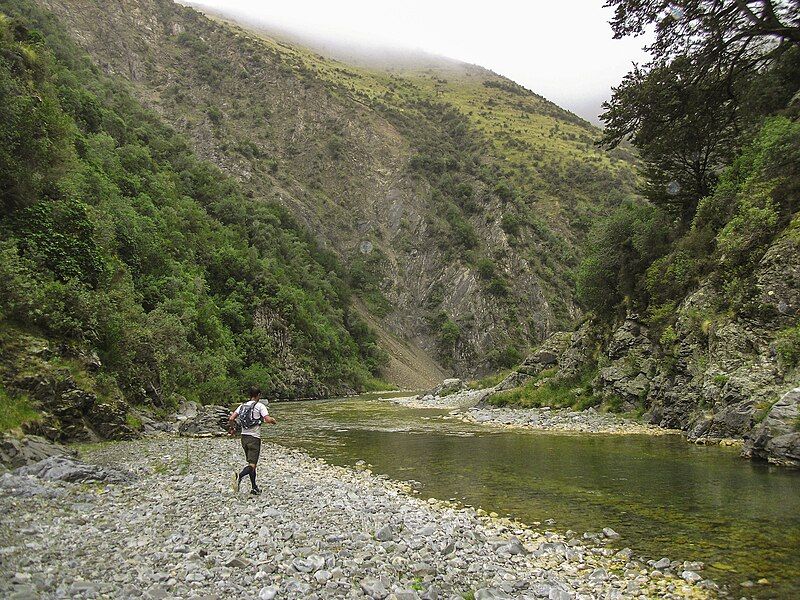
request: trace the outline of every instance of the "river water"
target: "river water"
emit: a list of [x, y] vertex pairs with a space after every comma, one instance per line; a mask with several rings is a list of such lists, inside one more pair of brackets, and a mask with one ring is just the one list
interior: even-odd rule
[[[423, 497], [449, 499], [559, 531], [596, 532], [609, 526], [623, 536], [617, 545], [630, 547], [638, 557], [705, 561], [705, 576], [729, 585], [733, 597], [800, 599], [800, 474], [742, 460], [735, 449], [691, 446], [679, 436], [613, 435], [588, 435], [496, 429], [449, 419], [445, 410], [403, 408], [371, 394], [356, 398], [308, 402], [272, 403], [270, 410], [280, 423], [265, 434], [266, 439], [302, 449], [333, 464], [352, 465], [361, 460], [371, 465], [373, 472], [413, 482]], [[739, 584], [764, 578], [770, 582], [743, 589]]]

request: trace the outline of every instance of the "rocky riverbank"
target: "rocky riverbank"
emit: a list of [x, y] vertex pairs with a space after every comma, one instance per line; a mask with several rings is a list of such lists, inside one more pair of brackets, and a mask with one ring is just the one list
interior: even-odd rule
[[371, 598], [552, 598], [703, 598], [713, 596], [714, 585], [697, 573], [699, 566], [662, 560], [655, 566], [632, 560], [630, 551], [607, 546], [617, 535], [612, 531], [582, 538], [535, 530], [467, 508], [413, 497], [408, 486], [361, 471], [332, 466], [294, 450], [267, 444], [263, 447], [262, 496], [234, 495], [228, 487], [228, 474], [242, 462], [237, 439], [181, 439], [162, 437], [97, 447], [84, 455], [85, 460], [125, 472], [125, 483], [81, 484], [37, 480], [33, 488], [29, 476], [6, 474], [0, 504], [4, 517], [0, 530], [0, 594], [6, 597], [88, 597]]
[[667, 435], [682, 434], [677, 430], [673, 430], [608, 413], [599, 412], [592, 408], [581, 411], [547, 408], [524, 408], [492, 407], [481, 403], [495, 390], [491, 388], [478, 390], [463, 390], [446, 395], [426, 394], [408, 397], [392, 398], [393, 402], [413, 408], [429, 408], [451, 410], [450, 414], [442, 418], [509, 428], [522, 428], [546, 431], [556, 431], [586, 433]]

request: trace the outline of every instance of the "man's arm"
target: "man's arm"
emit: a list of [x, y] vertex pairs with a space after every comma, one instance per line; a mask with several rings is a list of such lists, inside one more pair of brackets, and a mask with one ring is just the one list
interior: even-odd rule
[[276, 420], [268, 414], [268, 410], [265, 405], [261, 410], [261, 415], [264, 423], [272, 425], [276, 425]]
[[233, 411], [229, 417], [228, 424], [228, 433], [231, 435], [235, 434], [236, 430], [236, 419], [238, 415], [238, 409]]

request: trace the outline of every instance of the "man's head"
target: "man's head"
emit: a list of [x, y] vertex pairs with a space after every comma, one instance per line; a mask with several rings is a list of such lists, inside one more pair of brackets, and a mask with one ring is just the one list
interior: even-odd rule
[[261, 391], [259, 387], [255, 386], [251, 386], [249, 390], [249, 395], [250, 399], [259, 399], [261, 395]]

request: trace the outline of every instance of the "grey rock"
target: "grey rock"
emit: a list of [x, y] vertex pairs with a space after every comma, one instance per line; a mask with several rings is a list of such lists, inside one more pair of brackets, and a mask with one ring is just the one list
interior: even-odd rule
[[773, 405], [763, 421], [746, 436], [742, 452], [745, 457], [766, 460], [776, 465], [789, 467], [800, 468], [800, 432], [795, 431], [796, 424], [800, 421], [800, 387], [796, 387], [784, 393], [778, 401]]
[[375, 534], [375, 538], [379, 541], [384, 542], [390, 541], [394, 539], [394, 535], [390, 526], [389, 525], [385, 525], [378, 529]]
[[28, 497], [39, 496], [53, 498], [64, 495], [66, 493], [64, 489], [46, 486], [39, 483], [31, 477], [22, 476], [9, 473], [4, 473], [0, 478], [0, 489], [11, 495]]
[[671, 564], [670, 558], [665, 557], [653, 563], [653, 568], [659, 570], [667, 568], [669, 568]]
[[482, 588], [476, 590], [474, 596], [476, 600], [511, 600], [512, 597], [500, 588], [492, 587]]
[[64, 456], [52, 456], [36, 463], [18, 468], [13, 473], [20, 475], [31, 475], [45, 480], [75, 482], [83, 483], [90, 482], [117, 483], [124, 483], [131, 480], [131, 476], [120, 471], [108, 469], [78, 461]]
[[278, 589], [273, 586], [262, 587], [258, 595], [258, 600], [272, 600], [277, 597], [278, 593]]
[[613, 539], [615, 540], [621, 538], [620, 534], [615, 531], [611, 528], [607, 527], [602, 530], [605, 537], [609, 539]]
[[221, 437], [227, 435], [228, 420], [231, 413], [230, 409], [226, 407], [217, 405], [205, 405], [201, 406], [195, 405], [196, 414], [192, 417], [193, 411], [189, 409], [186, 414], [179, 416], [184, 418], [179, 418], [178, 431], [179, 435], [189, 437]]
[[34, 463], [52, 456], [75, 455], [75, 452], [59, 444], [51, 442], [40, 436], [32, 435], [16, 436], [5, 432], [0, 437], [0, 464], [10, 468], [16, 468]]
[[380, 580], [373, 578], [366, 578], [361, 580], [359, 585], [363, 593], [374, 600], [382, 600], [387, 597], [389, 593], [384, 585]]
[[690, 583], [695, 583], [703, 579], [697, 572], [686, 570], [681, 573], [681, 578]]

